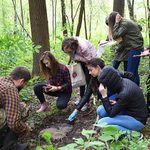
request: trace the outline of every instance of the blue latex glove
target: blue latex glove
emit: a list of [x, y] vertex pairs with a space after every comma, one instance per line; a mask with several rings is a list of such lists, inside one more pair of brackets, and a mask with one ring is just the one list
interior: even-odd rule
[[76, 117], [78, 113], [77, 110], [74, 110], [70, 116], [68, 117], [67, 122], [67, 123], [71, 123], [73, 120], [74, 122], [74, 120]]

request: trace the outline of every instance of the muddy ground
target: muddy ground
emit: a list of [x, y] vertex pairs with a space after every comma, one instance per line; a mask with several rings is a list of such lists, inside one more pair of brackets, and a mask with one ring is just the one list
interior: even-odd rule
[[[36, 113], [39, 103], [35, 96], [33, 96], [33, 101], [31, 105], [30, 115], [28, 119], [28, 123], [31, 127], [32, 129], [31, 133], [29, 137], [22, 140], [20, 141], [26, 142], [26, 141], [30, 143], [30, 149], [34, 150], [37, 145], [42, 145], [44, 144], [40, 138], [39, 139], [39, 134], [41, 130], [52, 127], [56, 127], [57, 128], [62, 125], [65, 124], [66, 124], [66, 120], [71, 113], [75, 108], [74, 102], [75, 102], [78, 97], [79, 96], [72, 96], [72, 97], [67, 108], [68, 109], [66, 109], [62, 111], [58, 110], [55, 105], [55, 98], [49, 96], [46, 98], [49, 103], [50, 109], [50, 111], [42, 113]], [[84, 129], [92, 129], [96, 119], [96, 114], [95, 109], [96, 111], [96, 106], [94, 105], [92, 99], [91, 102], [90, 109], [89, 109], [85, 112], [80, 112], [77, 117], [77, 118], [73, 124], [72, 125], [68, 125], [72, 127], [71, 129], [63, 138], [52, 140], [53, 145], [57, 148], [61, 146], [63, 146], [72, 142], [73, 142], [73, 138], [77, 138], [81, 137], [81, 131]], [[144, 128], [143, 133], [146, 138], [150, 138], [150, 119], [149, 117], [145, 130]]]

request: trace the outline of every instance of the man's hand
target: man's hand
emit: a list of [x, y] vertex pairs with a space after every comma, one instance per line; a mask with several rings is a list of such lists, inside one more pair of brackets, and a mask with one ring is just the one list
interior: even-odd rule
[[68, 116], [67, 122], [69, 125], [72, 121], [73, 122], [76, 117], [78, 113], [78, 110], [76, 108], [69, 117]]
[[117, 14], [115, 20], [116, 23], [118, 23], [122, 20], [122, 16], [119, 14]]
[[99, 87], [99, 91], [101, 94], [103, 98], [107, 97], [107, 87], [106, 89], [102, 83], [101, 83]]

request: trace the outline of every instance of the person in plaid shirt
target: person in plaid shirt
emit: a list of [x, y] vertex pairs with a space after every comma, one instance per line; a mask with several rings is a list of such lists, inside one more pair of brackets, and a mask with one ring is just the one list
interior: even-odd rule
[[11, 73], [9, 77], [4, 77], [0, 78], [0, 108], [2, 108], [5, 110], [6, 116], [6, 125], [0, 129], [0, 150], [1, 148], [10, 149], [7, 147], [11, 147], [11, 149], [13, 149], [12, 144], [16, 143], [19, 136], [21, 137], [22, 136], [28, 135], [29, 131], [29, 127], [21, 120], [21, 114], [20, 110], [19, 97], [18, 93], [26, 84], [30, 79], [31, 77], [30, 72], [24, 67], [16, 67]]
[[71, 97], [72, 89], [70, 74], [68, 68], [64, 65], [59, 63], [55, 58], [49, 51], [45, 51], [41, 57], [40, 60], [40, 67], [42, 72], [44, 76], [47, 80], [47, 83], [38, 83], [38, 84], [34, 86], [34, 90], [35, 94], [40, 101], [41, 105], [37, 112], [41, 112], [47, 110], [48, 106], [44, 96], [44, 93], [51, 96], [58, 97], [57, 100], [56, 104], [58, 109], [65, 109]]

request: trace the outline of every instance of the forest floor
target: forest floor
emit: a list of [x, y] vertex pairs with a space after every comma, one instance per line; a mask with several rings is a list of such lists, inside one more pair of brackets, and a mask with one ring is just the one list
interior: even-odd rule
[[[73, 95], [69, 103], [68, 107], [64, 110], [61, 111], [56, 108], [55, 103], [56, 98], [51, 97], [49, 96], [46, 98], [49, 102], [50, 110], [49, 112], [39, 113], [35, 113], [37, 109], [39, 103], [35, 96], [33, 96], [33, 99], [31, 107], [30, 114], [28, 120], [28, 124], [31, 126], [32, 130], [30, 135], [28, 138], [21, 140], [25, 142], [26, 141], [30, 143], [30, 149], [33, 150], [34, 150], [37, 145], [44, 145], [45, 143], [41, 140], [40, 135], [39, 137], [41, 131], [44, 129], [56, 127], [54, 128], [58, 129], [60, 128], [60, 133], [64, 131], [59, 127], [62, 126], [68, 126], [68, 131], [62, 138], [61, 136], [55, 139], [53, 137], [52, 142], [53, 146], [56, 148], [67, 145], [68, 144], [73, 142], [73, 138], [78, 138], [82, 136], [81, 133], [82, 130], [85, 129], [89, 130], [93, 128], [93, 124], [95, 123], [96, 119], [96, 107], [97, 106], [93, 105], [92, 100], [91, 101], [90, 109], [84, 112], [79, 112], [77, 118], [74, 123], [70, 125], [66, 124], [66, 120], [75, 108], [75, 104], [74, 103], [78, 97]], [[149, 138], [150, 138], [150, 117], [147, 122], [146, 128], [142, 131], [144, 135], [144, 137]]]

